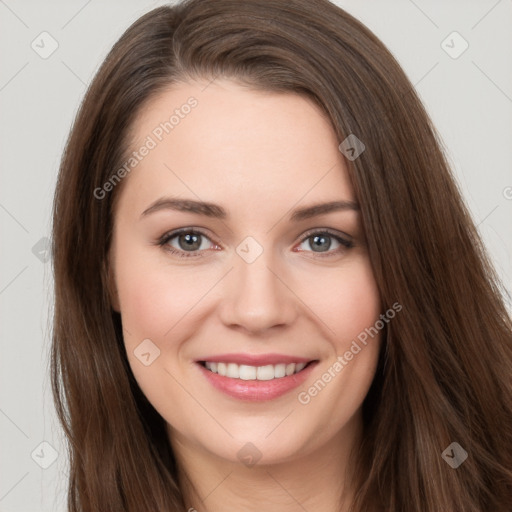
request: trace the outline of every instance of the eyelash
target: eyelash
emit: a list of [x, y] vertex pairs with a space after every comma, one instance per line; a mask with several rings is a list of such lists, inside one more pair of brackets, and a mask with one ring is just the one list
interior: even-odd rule
[[[164, 234], [157, 242], [157, 244], [172, 254], [184, 258], [188, 258], [203, 257], [202, 251], [191, 251], [189, 252], [175, 249], [174, 247], [168, 246], [166, 247], [170, 240], [182, 234], [190, 234], [199, 235], [209, 239], [208, 235], [200, 230], [191, 228], [183, 228]], [[324, 253], [316, 253], [312, 251], [297, 251], [300, 252], [312, 252], [321, 258], [334, 256], [339, 254], [345, 250], [353, 248], [354, 244], [353, 242], [344, 238], [329, 228], [319, 230], [317, 229], [306, 232], [299, 243], [299, 245], [316, 235], [327, 235], [333, 238], [342, 246], [334, 250], [329, 250]]]

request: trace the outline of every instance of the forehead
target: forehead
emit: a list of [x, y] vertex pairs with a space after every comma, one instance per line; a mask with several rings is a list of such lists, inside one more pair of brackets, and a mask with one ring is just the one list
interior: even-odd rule
[[216, 80], [212, 82], [194, 82], [174, 84], [150, 100], [143, 108], [134, 122], [131, 132], [131, 152], [148, 147], [127, 178], [126, 191], [134, 200], [144, 196], [146, 201], [154, 200], [156, 195], [172, 194], [193, 195], [216, 202], [238, 198], [248, 206], [255, 208], [273, 198], [287, 204], [308, 195], [311, 201], [319, 199], [353, 199], [352, 193], [343, 158], [338, 149], [339, 142], [329, 120], [311, 99], [297, 94], [254, 90], [229, 80]]

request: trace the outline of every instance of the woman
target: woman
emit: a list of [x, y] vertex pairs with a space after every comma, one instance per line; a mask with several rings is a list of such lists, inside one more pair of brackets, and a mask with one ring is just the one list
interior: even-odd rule
[[384, 45], [358, 21], [328, 1], [195, 0], [153, 10], [134, 23], [115, 45], [88, 90], [72, 130], [62, 162], [55, 200], [53, 249], [56, 296], [51, 376], [57, 409], [70, 444], [69, 511], [219, 510], [466, 511], [507, 511], [512, 495], [512, 334], [499, 285], [448, 168], [433, 127], [409, 81]]

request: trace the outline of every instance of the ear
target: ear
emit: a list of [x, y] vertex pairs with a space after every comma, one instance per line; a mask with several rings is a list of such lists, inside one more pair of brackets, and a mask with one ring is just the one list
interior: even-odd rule
[[115, 312], [120, 313], [120, 308], [119, 297], [115, 277], [115, 271], [110, 253], [109, 253], [105, 262], [104, 263], [104, 282], [107, 289], [108, 294], [110, 302], [112, 308]]

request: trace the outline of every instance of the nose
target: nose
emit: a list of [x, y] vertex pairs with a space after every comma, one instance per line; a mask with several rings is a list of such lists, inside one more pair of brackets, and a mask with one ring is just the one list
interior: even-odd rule
[[272, 328], [290, 326], [298, 315], [297, 304], [297, 299], [287, 283], [286, 277], [271, 260], [265, 250], [256, 261], [249, 263], [240, 258], [235, 261], [234, 268], [226, 281], [223, 300], [219, 307], [221, 320], [226, 326], [243, 330], [252, 334], [261, 334]]

